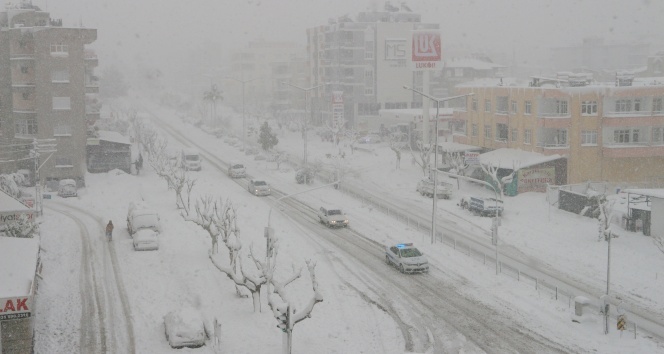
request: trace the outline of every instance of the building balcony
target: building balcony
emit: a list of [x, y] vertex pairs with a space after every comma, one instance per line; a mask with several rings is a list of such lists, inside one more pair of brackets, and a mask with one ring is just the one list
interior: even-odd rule
[[642, 117], [654, 115], [662, 115], [662, 112], [643, 111], [615, 112], [606, 112], [605, 110], [604, 115], [606, 117], [622, 118], [637, 117]]
[[555, 112], [538, 112], [538, 118], [543, 119], [563, 119], [567, 118], [567, 119], [571, 118], [571, 114], [569, 112], [565, 113]]
[[631, 144], [605, 144], [602, 148], [603, 157], [618, 158], [643, 157], [647, 157], [664, 156], [664, 145], [649, 145], [642, 143], [633, 143]]

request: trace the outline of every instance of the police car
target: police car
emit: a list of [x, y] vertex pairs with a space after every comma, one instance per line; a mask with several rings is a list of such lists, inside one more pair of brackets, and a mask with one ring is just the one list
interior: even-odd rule
[[386, 264], [393, 265], [398, 268], [401, 273], [410, 273], [421, 272], [428, 273], [429, 267], [428, 261], [424, 254], [415, 247], [414, 248], [413, 243], [401, 243], [391, 246], [386, 246]]

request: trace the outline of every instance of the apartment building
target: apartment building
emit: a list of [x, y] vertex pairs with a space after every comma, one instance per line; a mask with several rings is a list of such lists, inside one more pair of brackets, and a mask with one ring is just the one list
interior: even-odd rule
[[[363, 130], [368, 129], [368, 121], [373, 117], [377, 117], [380, 109], [394, 109], [421, 108], [423, 103], [422, 96], [402, 88], [407, 85], [421, 91], [425, 82], [423, 72], [413, 70], [406, 64], [411, 51], [406, 46], [413, 30], [439, 30], [439, 24], [421, 22], [421, 15], [402, 8], [387, 6], [385, 11], [374, 11], [360, 12], [353, 20], [348, 16], [330, 20], [328, 24], [307, 29], [307, 59], [310, 64], [309, 68], [310, 86], [327, 84], [318, 96], [312, 96], [314, 100], [321, 100], [324, 119], [331, 120], [335, 115], [331, 107], [333, 92], [343, 92], [343, 119], [347, 122], [345, 127]], [[427, 71], [425, 75], [433, 75]]]
[[[76, 28], [66, 28], [62, 26], [62, 21], [50, 18], [50, 14], [26, 1], [16, 5], [7, 5], [5, 11], [0, 12], [0, 88], [0, 125], [3, 143], [17, 151], [13, 157], [5, 159], [14, 163], [1, 164], [3, 169], [24, 169], [35, 170], [35, 161], [29, 157], [26, 147], [36, 142], [41, 146], [48, 146], [48, 152], [41, 155], [39, 174], [41, 181], [55, 183], [62, 178], [73, 178], [83, 184], [86, 167], [86, 144], [88, 127], [95, 122], [99, 114], [99, 104], [97, 100], [98, 84], [94, 72], [97, 62], [95, 52], [85, 47], [96, 40], [96, 29]], [[51, 151], [56, 151], [47, 159]]]
[[562, 183], [578, 183], [588, 181], [629, 182], [651, 182], [664, 180], [664, 81], [651, 78], [616, 78], [616, 83], [596, 84], [587, 79], [576, 77], [552, 78], [534, 78], [529, 82], [522, 83], [511, 80], [487, 79], [457, 86], [457, 94], [475, 93], [467, 103], [466, 109], [455, 112], [452, 126], [455, 142], [479, 146], [488, 150], [509, 148], [538, 153], [545, 156], [558, 154], [566, 158], [566, 164], [557, 166], [557, 174], [564, 174], [566, 180]]

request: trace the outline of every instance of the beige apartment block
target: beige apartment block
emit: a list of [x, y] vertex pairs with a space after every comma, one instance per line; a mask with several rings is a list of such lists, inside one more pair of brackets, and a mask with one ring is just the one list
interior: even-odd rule
[[[0, 71], [0, 130], [2, 134], [3, 153], [0, 158], [14, 162], [1, 164], [0, 169], [28, 169], [35, 173], [35, 159], [29, 157], [28, 152], [35, 143], [42, 149], [39, 165], [44, 164], [39, 170], [40, 181], [55, 183], [62, 178], [73, 178], [83, 185], [86, 168], [86, 145], [88, 128], [98, 117], [97, 80], [92, 71], [97, 64], [96, 56], [87, 46], [96, 40], [97, 33], [96, 29], [62, 27], [62, 21], [50, 18], [50, 14], [27, 2], [8, 6], [0, 14], [0, 64]], [[51, 151], [55, 151], [47, 161]]]
[[588, 79], [564, 78], [560, 79], [532, 78], [530, 82], [522, 83], [505, 79], [488, 79], [458, 86], [456, 94], [474, 94], [467, 102], [466, 109], [454, 113], [453, 135], [455, 142], [479, 146], [488, 150], [511, 148], [534, 152], [544, 155], [560, 155], [566, 157], [566, 183], [578, 183], [588, 181], [603, 181], [619, 183], [641, 183], [653, 185], [664, 182], [664, 82], [651, 78], [617, 78], [615, 83], [600, 84]]

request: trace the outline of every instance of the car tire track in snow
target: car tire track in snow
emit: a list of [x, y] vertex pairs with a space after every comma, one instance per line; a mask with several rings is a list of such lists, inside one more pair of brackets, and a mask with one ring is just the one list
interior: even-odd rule
[[[383, 246], [351, 229], [332, 230], [322, 227], [311, 216], [311, 208], [294, 199], [283, 200], [286, 216], [302, 227], [307, 227], [305, 234], [324, 249], [329, 250], [328, 243], [351, 257], [342, 255], [332, 262], [342, 269], [336, 272], [341, 278], [349, 280], [348, 274], [353, 274], [359, 281], [357, 287], [367, 288], [365, 296], [370, 297], [369, 292], [375, 294], [392, 316], [398, 316], [400, 321], [414, 328], [408, 328], [409, 336], [405, 336], [406, 346], [405, 351], [427, 351], [432, 345], [435, 352], [463, 351], [512, 352], [563, 353], [573, 351], [520, 325], [505, 315], [469, 297], [458, 290], [460, 281], [436, 268], [437, 274], [413, 275], [403, 275], [393, 268], [385, 266]], [[434, 343], [429, 343], [429, 331], [433, 331]], [[327, 251], [326, 257], [333, 258]], [[412, 343], [408, 343], [408, 338], [412, 338]]]
[[[115, 353], [135, 353], [135, 340], [131, 313], [129, 304], [119, 268], [114, 243], [108, 243], [100, 230], [101, 226], [91, 233], [82, 219], [81, 215], [91, 219], [95, 225], [104, 225], [104, 221], [99, 217], [75, 206], [58, 203], [55, 209], [53, 203], [49, 203], [49, 208], [70, 218], [75, 221], [81, 231], [82, 252], [81, 269], [89, 268], [90, 275], [85, 288], [93, 288], [97, 315], [99, 323], [98, 330], [101, 335], [100, 346], [97, 350], [90, 350], [81, 345], [81, 353], [99, 352], [104, 353], [110, 352]], [[83, 333], [90, 330], [82, 322], [82, 343], [89, 343], [89, 334]], [[97, 277], [99, 262], [103, 262], [103, 280]], [[104, 246], [92, 248], [92, 241], [96, 239], [95, 244]], [[119, 299], [121, 311], [117, 311], [117, 303], [115, 299]], [[82, 299], [86, 307], [85, 293]], [[88, 309], [84, 313], [92, 311]], [[121, 333], [117, 333], [119, 329]]]

